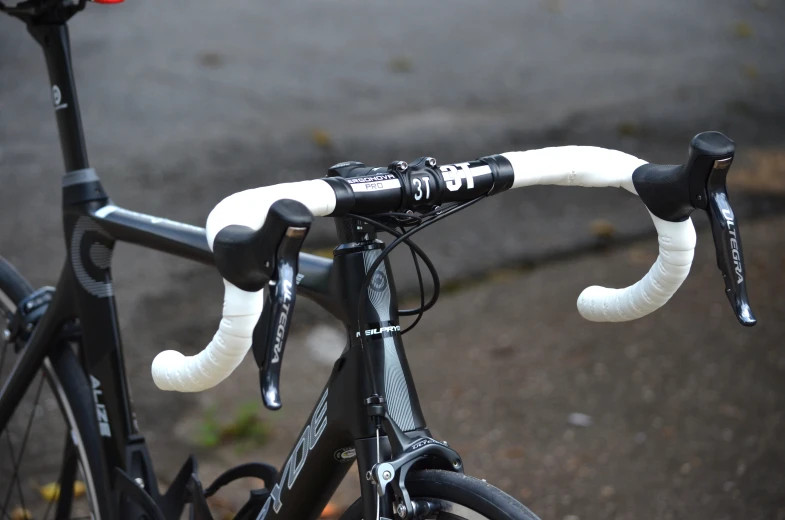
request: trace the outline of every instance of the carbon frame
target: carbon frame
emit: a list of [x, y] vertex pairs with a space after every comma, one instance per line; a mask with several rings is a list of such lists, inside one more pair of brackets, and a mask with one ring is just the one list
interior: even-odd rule
[[[119, 208], [110, 201], [93, 169], [89, 168], [72, 70], [67, 26], [63, 23], [27, 26], [44, 50], [52, 86], [55, 109], [66, 170], [63, 180], [63, 218], [67, 256], [52, 300], [0, 392], [0, 432], [4, 427], [47, 356], [75, 340], [86, 375], [93, 386], [96, 426], [103, 439], [103, 455], [108, 476], [117, 468], [145, 481], [145, 489], [157, 489], [152, 464], [136, 421], [129, 395], [111, 273], [112, 252], [116, 241], [125, 241], [211, 265], [213, 260], [204, 229]], [[372, 229], [353, 219], [335, 218], [341, 245], [336, 249], [334, 261], [302, 253], [299, 262], [298, 293], [318, 303], [346, 325], [348, 339], [317, 404], [280, 472], [269, 499], [261, 511], [248, 511], [249, 517], [306, 519], [317, 518], [357, 457], [365, 519], [376, 516], [376, 497], [373, 485], [363, 477], [380, 456], [383, 461], [390, 453], [387, 437], [380, 437], [381, 453], [377, 454], [375, 430], [364, 401], [371, 393], [359, 337], [363, 334], [380, 394], [387, 398], [390, 415], [403, 430], [428, 433], [401, 342], [394, 282], [387, 260], [378, 267], [363, 303], [371, 329], [357, 330], [359, 289], [367, 270], [382, 248]], [[393, 517], [390, 500], [382, 500], [381, 516]]]

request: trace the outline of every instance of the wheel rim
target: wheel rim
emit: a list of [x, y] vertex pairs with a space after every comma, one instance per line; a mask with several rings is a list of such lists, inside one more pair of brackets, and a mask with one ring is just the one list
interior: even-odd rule
[[[5, 473], [0, 480], [0, 520], [24, 520], [29, 517], [39, 520], [45, 520], [58, 514], [61, 503], [65, 507], [65, 499], [70, 496], [72, 500], [67, 512], [72, 520], [90, 519], [100, 520], [97, 504], [95, 487], [89, 467], [86, 453], [79, 429], [64, 390], [50, 361], [47, 357], [41, 372], [31, 384], [14, 415], [24, 412], [24, 408], [29, 409], [29, 418], [21, 420], [24, 425], [22, 437], [12, 435], [20, 430], [13, 427], [21, 423], [12, 417], [4, 430], [0, 431], [0, 460], [6, 460], [1, 470]], [[47, 484], [62, 484], [62, 467], [53, 472], [50, 464], [45, 463], [37, 465], [46, 467], [48, 471], [28, 471], [23, 468], [29, 445], [31, 430], [37, 417], [47, 417], [52, 398], [40, 402], [45, 386], [56, 402], [57, 412], [63, 419], [65, 430], [53, 444], [63, 443], [59, 461], [62, 466], [73, 465], [73, 475], [67, 475], [66, 481], [81, 481], [85, 486], [84, 497], [73, 497], [73, 491], [60, 490], [58, 498], [46, 499], [44, 489]], [[5, 329], [9, 318], [17, 310], [14, 301], [0, 289], [0, 328]], [[0, 385], [9, 374], [3, 371], [6, 364], [13, 366], [6, 358], [13, 358], [13, 346], [7, 344], [4, 338], [0, 336]], [[32, 393], [33, 398], [31, 403], [28, 398]], [[58, 475], [54, 480], [49, 477]]]

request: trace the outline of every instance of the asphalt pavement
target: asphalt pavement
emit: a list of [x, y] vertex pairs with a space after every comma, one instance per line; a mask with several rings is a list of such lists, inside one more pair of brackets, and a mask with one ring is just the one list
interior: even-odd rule
[[[768, 520], [785, 518], [785, 348], [785, 278], [785, 216], [748, 221], [741, 224], [746, 253], [749, 296], [759, 324], [749, 329], [738, 324], [725, 297], [709, 230], [699, 233], [696, 257], [689, 278], [668, 304], [649, 316], [629, 323], [597, 324], [582, 319], [574, 303], [586, 285], [627, 286], [648, 270], [658, 251], [652, 238], [581, 255], [535, 268], [495, 272], [480, 282], [445, 295], [403, 342], [428, 425], [436, 438], [448, 441], [464, 458], [467, 473], [488, 480], [529, 506], [545, 520], [667, 520]], [[300, 299], [282, 373], [283, 410], [258, 412], [271, 434], [261, 448], [240, 438], [207, 449], [199, 444], [200, 432], [206, 423], [236, 424], [239, 410], [258, 399], [258, 371], [249, 356], [232, 377], [209, 391], [193, 395], [162, 394], [145, 381], [136, 384], [140, 426], [147, 431], [158, 467], [171, 478], [189, 451], [196, 450], [204, 480], [209, 481], [232, 464], [255, 459], [282, 465], [345, 343], [339, 323]], [[143, 328], [151, 316], [136, 316], [134, 345], [145, 345], [156, 336], [186, 341], [211, 334], [212, 321], [193, 321], [205, 309], [182, 288], [148, 307], [166, 318], [153, 331]], [[353, 470], [335, 498], [336, 506], [346, 507], [359, 495], [358, 476]], [[218, 510], [235, 510], [247, 497], [246, 487], [239, 485], [222, 494]], [[152, 357], [140, 353], [140, 379]]]
[[[429, 6], [413, 1], [300, 0], [284, 2], [127, 2], [119, 6], [91, 5], [70, 24], [75, 66], [91, 161], [117, 205], [199, 225], [220, 198], [244, 188], [322, 176], [331, 164], [352, 159], [378, 165], [428, 154], [445, 163], [506, 151], [578, 143], [617, 148], [656, 162], [683, 162], [690, 138], [701, 130], [721, 130], [737, 141], [738, 155], [731, 173], [731, 198], [740, 211], [751, 278], [751, 297], [761, 305], [761, 324], [752, 333], [732, 323], [704, 232], [696, 275], [668, 308], [638, 323], [616, 327], [582, 323], [572, 302], [583, 286], [599, 281], [630, 283], [645, 271], [654, 246], [630, 241], [653, 231], [639, 200], [620, 191], [538, 187], [497, 196], [424, 233], [420, 240], [454, 291], [407, 341], [424, 405], [436, 432], [461, 448], [471, 473], [485, 476], [548, 518], [785, 518], [782, 485], [781, 317], [782, 311], [783, 174], [785, 134], [785, 4], [771, 0], [639, 0], [451, 1]], [[115, 276], [129, 372], [142, 426], [147, 429], [165, 479], [197, 444], [191, 436], [208, 406], [257, 398], [253, 363], [244, 364], [239, 376], [200, 396], [181, 396], [155, 390], [148, 369], [156, 352], [172, 347], [194, 352], [209, 340], [220, 313], [221, 284], [215, 272], [122, 244], [115, 256]], [[14, 262], [36, 285], [53, 282], [63, 257], [59, 204], [61, 161], [43, 57], [20, 23], [0, 17], [0, 254]], [[307, 342], [330, 345], [330, 322], [314, 306], [298, 308], [299, 335], [286, 356], [312, 360], [299, 371], [285, 369], [287, 408], [273, 418], [275, 440], [258, 455], [277, 464], [285, 458], [287, 433], [297, 429], [327, 370]], [[205, 474], [245, 456], [229, 446], [204, 458]], [[331, 223], [322, 223], [308, 245], [317, 250], [331, 245]], [[565, 425], [573, 411], [594, 417], [589, 429]], [[403, 269], [399, 285], [407, 293], [413, 287], [411, 274]], [[479, 432], [477, 418], [499, 426]], [[348, 489], [338, 499], [346, 503], [354, 494]], [[610, 254], [595, 249], [610, 242]], [[423, 368], [444, 364], [444, 372]], [[549, 266], [525, 272], [534, 263]]]
[[[613, 0], [477, 1], [460, 0], [429, 7], [412, 0], [391, 3], [342, 0], [218, 3], [201, 1], [157, 3], [129, 2], [115, 6], [91, 5], [71, 22], [74, 59], [91, 161], [118, 205], [199, 225], [218, 200], [235, 191], [283, 181], [323, 176], [331, 164], [350, 159], [378, 165], [428, 154], [445, 163], [506, 151], [564, 144], [587, 144], [619, 148], [653, 161], [681, 162], [691, 136], [707, 128], [724, 131], [739, 143], [740, 162], [757, 150], [780, 145], [783, 140], [785, 5], [766, 0], [617, 1]], [[37, 281], [47, 280], [60, 268], [59, 177], [62, 168], [44, 63], [39, 49], [18, 21], [0, 17], [0, 242], [4, 256], [29, 265], [27, 274]], [[636, 199], [617, 192], [535, 188], [491, 200], [426, 235], [447, 278], [470, 274], [591, 239], [590, 220], [607, 218], [621, 237], [651, 229]], [[119, 263], [117, 269], [150, 282], [138, 286], [141, 293], [166, 286], [184, 264], [131, 252], [134, 259]], [[314, 247], [328, 245], [333, 235], [327, 222], [313, 234]], [[475, 227], [473, 222], [493, 223], [493, 233]], [[140, 294], [136, 292], [123, 307], [134, 306]], [[482, 255], [465, 256], [466, 250], [482, 250]]]

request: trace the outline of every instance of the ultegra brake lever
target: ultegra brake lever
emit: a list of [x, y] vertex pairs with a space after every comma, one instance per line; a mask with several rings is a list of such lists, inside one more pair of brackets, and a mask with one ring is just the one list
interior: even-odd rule
[[730, 205], [726, 189], [726, 178], [732, 157], [726, 159], [714, 161], [707, 183], [707, 193], [709, 201], [709, 207], [708, 212], [716, 249], [718, 266], [722, 272], [725, 283], [727, 296], [741, 324], [747, 326], [752, 326], [757, 323], [750, 307], [746, 290], [746, 273], [744, 267], [741, 239], [733, 210]]
[[662, 219], [673, 222], [686, 220], [695, 208], [707, 211], [714, 239], [718, 266], [723, 275], [726, 294], [739, 322], [745, 326], [753, 326], [757, 321], [750, 308], [746, 290], [746, 273], [743, 260], [742, 245], [737, 222], [729, 201], [726, 188], [726, 178], [734, 156], [735, 146], [732, 140], [718, 132], [704, 132], [694, 137], [690, 146], [688, 163], [679, 166], [647, 164], [640, 166], [633, 174], [633, 183], [642, 200], [653, 214]]
[[260, 374], [260, 383], [264, 404], [271, 409], [281, 408], [279, 385], [281, 362], [295, 302], [299, 252], [313, 220], [313, 215], [308, 208], [301, 203], [290, 199], [282, 199], [272, 204], [261, 229], [255, 230], [245, 226], [231, 225], [224, 228], [216, 235], [214, 243], [214, 258], [219, 271], [226, 280], [244, 291], [255, 292], [265, 289], [263, 309], [252, 335], [252, 349]]
[[311, 212], [301, 203], [292, 200], [278, 201], [272, 206], [267, 218], [275, 220], [274, 227], [278, 228], [278, 245], [271, 261], [274, 267], [273, 274], [266, 287], [264, 304], [261, 316], [254, 330], [252, 340], [252, 349], [259, 371], [260, 388], [265, 406], [272, 410], [281, 409], [281, 403], [279, 385], [282, 360], [296, 300], [296, 279], [298, 271], [298, 257], [313, 218]]

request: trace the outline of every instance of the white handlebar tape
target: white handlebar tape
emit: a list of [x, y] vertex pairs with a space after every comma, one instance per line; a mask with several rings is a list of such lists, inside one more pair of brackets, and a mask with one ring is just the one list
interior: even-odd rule
[[668, 222], [651, 215], [659, 236], [659, 255], [649, 272], [639, 281], [633, 285], [623, 289], [613, 289], [597, 286], [588, 287], [580, 295], [577, 302], [579, 312], [586, 319], [597, 322], [616, 322], [633, 320], [649, 314], [665, 304], [679, 288], [688, 275], [693, 258], [696, 241], [696, 234], [690, 218], [682, 222]]
[[[185, 356], [179, 352], [171, 350], [158, 353], [152, 364], [152, 376], [157, 387], [163, 390], [173, 390], [183, 392], [197, 392], [213, 387], [231, 374], [244, 358], [251, 346], [253, 331], [261, 314], [263, 301], [263, 291], [245, 292], [224, 279], [225, 289], [223, 315], [219, 328], [212, 340], [198, 355]], [[281, 199], [293, 199], [303, 203], [315, 216], [323, 216], [333, 212], [336, 202], [335, 193], [328, 183], [321, 179], [301, 182], [282, 184], [239, 192], [226, 198], [215, 207], [207, 219], [207, 238], [211, 249], [218, 231], [229, 225], [243, 225], [256, 230], [261, 229], [271, 204]]]
[[[204, 350], [195, 356], [185, 356], [175, 351], [163, 351], [153, 360], [152, 373], [155, 384], [161, 389], [185, 392], [196, 392], [212, 387], [230, 375], [246, 355], [251, 346], [253, 331], [262, 311], [263, 292], [245, 292], [225, 280], [223, 315], [218, 331]], [[651, 270], [637, 283], [624, 289], [611, 289], [595, 286], [583, 290], [578, 300], [579, 313], [591, 321], [624, 321], [641, 317], [659, 308], [675, 293], [689, 272], [695, 245], [695, 232], [691, 220], [674, 223], [664, 221], [652, 215], [659, 237], [659, 256]], [[600, 187], [621, 187], [633, 193], [632, 172], [646, 162], [621, 152], [593, 147], [568, 146], [503, 154], [513, 166], [514, 176], [513, 188], [534, 185], [554, 185]], [[243, 225], [256, 230], [261, 229], [271, 204], [282, 199], [294, 199], [304, 204], [316, 216], [328, 215], [335, 209], [336, 199], [334, 189], [322, 179], [259, 188], [236, 193], [221, 201], [210, 214], [207, 221], [207, 239], [211, 249], [217, 232], [229, 225]]]
[[[650, 213], [659, 235], [659, 255], [651, 269], [640, 281], [625, 289], [613, 289], [597, 286], [589, 287], [582, 292], [577, 301], [578, 310], [583, 317], [591, 321], [602, 322], [617, 322], [637, 319], [654, 311], [666, 303], [680, 287], [688, 274], [693, 260], [696, 236], [691, 219], [675, 223], [662, 220]], [[632, 180], [633, 171], [646, 162], [622, 152], [593, 147], [568, 146], [502, 154], [512, 163], [514, 174], [513, 187], [536, 185], [554, 185], [600, 187], [622, 187], [636, 194]]]
[[562, 146], [519, 152], [510, 152], [501, 154], [509, 160], [513, 167], [514, 175], [513, 188], [536, 185], [550, 185], [596, 187], [622, 187], [637, 195], [632, 182], [632, 172], [646, 162], [631, 155], [618, 151], [596, 147], [582, 146]]

